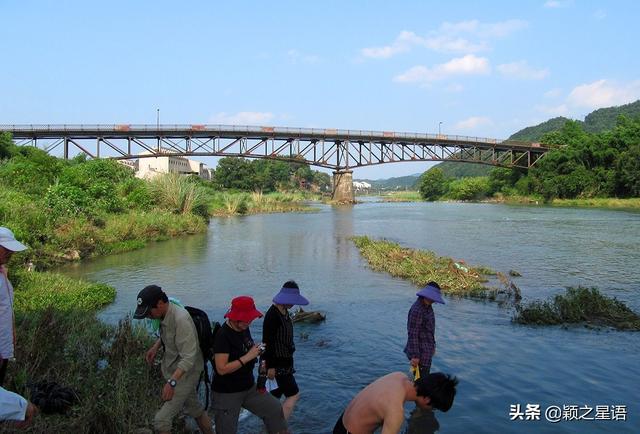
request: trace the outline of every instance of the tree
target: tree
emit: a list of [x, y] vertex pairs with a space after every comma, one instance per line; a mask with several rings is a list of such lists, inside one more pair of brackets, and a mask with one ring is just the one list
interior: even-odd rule
[[253, 190], [255, 179], [255, 166], [243, 158], [226, 157], [219, 160], [213, 175], [213, 181], [223, 188], [230, 188], [244, 190]]
[[419, 190], [422, 197], [428, 201], [433, 201], [438, 199], [445, 193], [447, 181], [442, 170], [436, 167], [424, 172], [419, 181]]

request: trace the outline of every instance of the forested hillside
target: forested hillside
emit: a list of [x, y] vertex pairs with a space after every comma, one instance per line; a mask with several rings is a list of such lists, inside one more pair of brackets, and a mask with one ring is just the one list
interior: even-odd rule
[[[605, 131], [612, 130], [616, 125], [617, 119], [621, 114], [631, 119], [637, 118], [640, 114], [640, 99], [639, 101], [624, 105], [598, 109], [592, 112], [586, 116], [584, 121], [577, 120], [572, 121], [582, 126], [584, 131], [591, 133], [599, 133]], [[535, 142], [539, 142], [545, 134], [561, 130], [570, 119], [563, 117], [556, 117], [534, 126], [527, 127], [518, 131], [510, 136], [509, 139]], [[432, 168], [437, 168], [442, 170], [445, 177], [457, 179], [467, 177], [487, 176], [494, 167], [485, 165], [466, 163], [442, 162]]]

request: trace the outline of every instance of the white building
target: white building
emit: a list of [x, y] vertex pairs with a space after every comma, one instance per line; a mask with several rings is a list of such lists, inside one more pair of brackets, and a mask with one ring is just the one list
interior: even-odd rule
[[[137, 165], [136, 177], [150, 179], [160, 174], [169, 173], [175, 173], [187, 175], [196, 175], [206, 180], [211, 180], [211, 173], [205, 164], [197, 161], [191, 160], [185, 157], [179, 156], [164, 156], [162, 157], [149, 157], [139, 158]], [[142, 154], [150, 154], [150, 152], [145, 152]]]
[[355, 191], [367, 191], [371, 189], [371, 184], [363, 181], [353, 181], [353, 187]]

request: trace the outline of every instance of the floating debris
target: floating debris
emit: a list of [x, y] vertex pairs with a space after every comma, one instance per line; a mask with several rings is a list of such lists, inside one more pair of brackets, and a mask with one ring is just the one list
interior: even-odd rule
[[300, 322], [304, 322], [315, 323], [327, 320], [326, 319], [326, 315], [318, 311], [305, 311], [301, 308], [297, 308], [299, 309], [291, 316], [293, 323]]

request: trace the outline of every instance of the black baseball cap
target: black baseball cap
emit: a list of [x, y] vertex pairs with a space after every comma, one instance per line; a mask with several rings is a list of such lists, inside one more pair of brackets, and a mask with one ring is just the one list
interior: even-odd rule
[[158, 301], [162, 299], [165, 295], [160, 286], [154, 285], [148, 285], [140, 291], [137, 297], [137, 305], [136, 309], [134, 313], [134, 319], [142, 319], [146, 317], [151, 309], [156, 306]]

